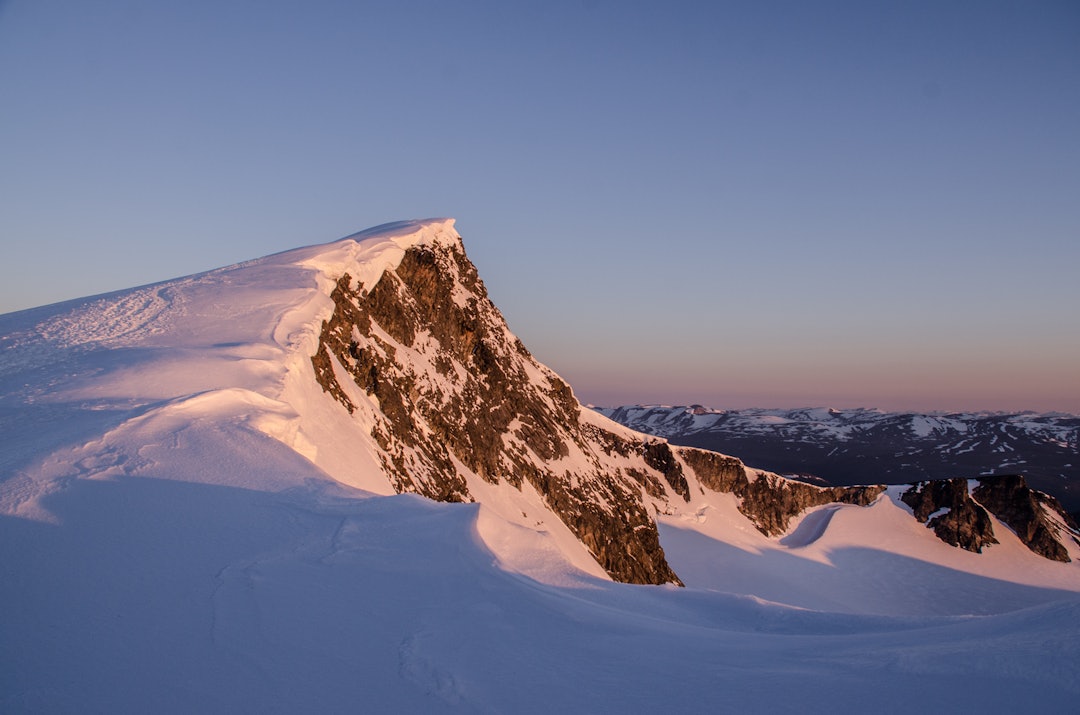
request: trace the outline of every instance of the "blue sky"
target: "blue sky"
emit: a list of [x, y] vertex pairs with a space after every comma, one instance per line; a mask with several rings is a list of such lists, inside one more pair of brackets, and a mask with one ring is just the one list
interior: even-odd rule
[[928, 409], [1080, 410], [1080, 5], [1074, 2], [542, 2], [161, 2], [0, 1], [0, 312], [153, 282], [341, 236], [387, 221], [453, 215], [492, 296], [527, 347], [570, 381], [581, 399], [602, 404], [637, 402], [702, 403], [718, 407], [830, 405]]

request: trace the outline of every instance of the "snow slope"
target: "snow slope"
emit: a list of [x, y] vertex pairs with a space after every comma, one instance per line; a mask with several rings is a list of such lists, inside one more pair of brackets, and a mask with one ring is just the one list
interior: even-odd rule
[[1002, 542], [977, 555], [947, 546], [911, 517], [892, 490], [868, 508], [831, 505], [808, 512], [783, 537], [765, 538], [737, 510], [733, 496], [691, 489], [691, 500], [659, 517], [668, 559], [689, 588], [628, 586], [611, 582], [561, 522], [547, 517], [536, 492], [470, 482], [477, 504], [442, 504], [394, 493], [358, 423], [315, 384], [311, 362], [334, 282], [344, 270], [370, 285], [418, 242], [458, 240], [451, 219], [389, 225], [337, 241], [152, 286], [0, 316], [0, 614], [0, 712], [682, 712], [747, 711], [1034, 711], [1069, 708], [1080, 694], [1080, 547], [1071, 544], [1072, 564], [1041, 560], [995, 522]]

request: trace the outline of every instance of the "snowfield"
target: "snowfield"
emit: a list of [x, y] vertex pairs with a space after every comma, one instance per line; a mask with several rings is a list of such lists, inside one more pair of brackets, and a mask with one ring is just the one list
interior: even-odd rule
[[993, 525], [1001, 542], [976, 555], [947, 545], [916, 521], [893, 487], [869, 507], [830, 505], [806, 512], [782, 537], [765, 538], [737, 510], [734, 496], [702, 492], [658, 519], [664, 552], [688, 588], [613, 583], [532, 488], [469, 482], [475, 504], [443, 504], [394, 493], [367, 441], [363, 409], [351, 416], [317, 385], [310, 360], [331, 307], [330, 289], [345, 270], [370, 286], [414, 244], [458, 239], [449, 219], [391, 224], [344, 239], [156, 285], [0, 316], [0, 713], [589, 712], [1044, 712], [1073, 710], [1080, 696], [1080, 545], [1069, 542], [1071, 564], [1034, 556], [1000, 521]]

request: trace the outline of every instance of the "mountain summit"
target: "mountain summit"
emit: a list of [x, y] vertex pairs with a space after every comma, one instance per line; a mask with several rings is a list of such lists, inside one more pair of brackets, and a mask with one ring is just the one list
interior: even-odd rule
[[580, 406], [567, 383], [536, 361], [509, 329], [488, 296], [456, 233], [444, 224], [420, 232], [398, 261], [371, 284], [343, 272], [331, 294], [335, 310], [320, 330], [319, 347], [312, 360], [318, 383], [348, 411], [375, 443], [371, 445], [394, 489], [444, 501], [471, 501], [497, 485], [511, 490], [499, 499], [514, 502], [513, 510], [500, 509], [502, 518], [525, 525], [540, 512], [544, 524], [559, 519], [614, 579], [635, 583], [679, 582], [663, 555], [653, 513], [672, 513], [707, 488], [713, 491], [754, 490], [759, 501], [746, 514], [768, 533], [783, 533], [789, 519], [804, 507], [839, 501], [869, 504], [882, 488], [818, 489], [747, 470], [738, 460], [692, 449], [672, 450], [666, 442], [630, 432]]
[[[1021, 482], [817, 487], [746, 466], [739, 459], [646, 436], [580, 405], [566, 382], [535, 360], [493, 306], [450, 218], [389, 224], [353, 236], [151, 286], [0, 316], [0, 422], [6, 439], [0, 461], [0, 554], [8, 575], [1, 584], [0, 709], [7, 711], [152, 710], [199, 711], [353, 709], [473, 711], [657, 708], [698, 711], [720, 692], [745, 710], [866, 706], [863, 687], [827, 688], [840, 667], [851, 684], [870, 687], [892, 668], [891, 686], [922, 691], [944, 704], [998, 706], [1035, 681], [1054, 703], [1069, 704], [1080, 689], [1075, 668], [1058, 668], [1053, 652], [1076, 656], [1080, 545], [1065, 516]], [[988, 684], [973, 700], [954, 691], [957, 672]], [[979, 656], [1004, 644], [1015, 652], [1007, 664]], [[685, 585], [687, 589], [642, 589], [617, 583]]]

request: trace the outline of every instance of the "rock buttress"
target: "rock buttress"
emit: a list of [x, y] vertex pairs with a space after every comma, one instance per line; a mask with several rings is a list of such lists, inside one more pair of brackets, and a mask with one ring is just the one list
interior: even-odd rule
[[901, 500], [913, 509], [915, 518], [933, 529], [938, 538], [954, 546], [958, 546], [972, 552], [980, 553], [984, 546], [998, 543], [993, 531], [992, 521], [987, 511], [969, 496], [967, 480], [957, 478], [916, 483], [901, 495]]
[[1030, 488], [1022, 475], [982, 477], [973, 492], [974, 498], [1000, 520], [1011, 528], [1026, 546], [1035, 553], [1054, 561], [1071, 562], [1068, 553], [1060, 539], [1063, 528], [1050, 517], [1050, 513], [1056, 514], [1064, 528], [1071, 531], [1074, 538], [1077, 533], [1077, 525], [1054, 497]]
[[[407, 249], [397, 269], [386, 271], [373, 286], [362, 286], [343, 274], [332, 293], [334, 313], [322, 326], [319, 345], [312, 361], [318, 383], [351, 414], [360, 409], [339, 382], [340, 369], [370, 398], [371, 434], [379, 448], [383, 467], [396, 491], [413, 492], [441, 501], [472, 501], [461, 466], [494, 485], [503, 482], [520, 489], [527, 480], [614, 579], [632, 583], [681, 583], [664, 558], [656, 525], [644, 504], [636, 477], [612, 466], [580, 420], [580, 407], [567, 384], [536, 361], [508, 329], [459, 242], [440, 241]], [[676, 491], [686, 485], [676, 462], [668, 462], [659, 448], [650, 460]], [[641, 472], [663, 490], [640, 454]]]
[[764, 472], [755, 472], [752, 479], [740, 459], [698, 449], [684, 447], [677, 450], [678, 455], [690, 467], [701, 484], [712, 491], [733, 494], [741, 499], [737, 507], [755, 526], [762, 533], [768, 536], [777, 536], [786, 532], [792, 518], [812, 507], [833, 503], [841, 503], [865, 506], [873, 502], [885, 489], [884, 485], [845, 487], [819, 487]]

